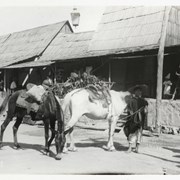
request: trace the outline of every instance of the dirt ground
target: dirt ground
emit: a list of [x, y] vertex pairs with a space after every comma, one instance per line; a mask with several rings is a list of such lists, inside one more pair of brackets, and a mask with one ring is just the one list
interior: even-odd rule
[[[0, 174], [40, 174], [59, 175], [57, 174], [65, 175], [69, 174], [73, 175], [78, 174], [92, 174], [90, 175], [98, 174], [102, 175], [107, 174], [129, 175], [134, 174], [145, 174], [143, 175], [152, 174], [160, 175], [165, 174], [180, 174], [180, 135], [168, 135], [162, 134], [160, 137], [154, 136], [148, 131], [144, 131], [142, 143], [139, 155], [133, 152], [129, 154], [126, 153], [128, 146], [126, 138], [123, 132], [115, 133], [114, 141], [117, 151], [113, 152], [108, 152], [101, 147], [107, 143], [107, 131], [91, 129], [87, 129], [76, 127], [74, 134], [78, 151], [76, 152], [68, 152], [67, 154], [63, 154], [62, 160], [58, 161], [54, 159], [55, 147], [53, 142], [51, 149], [50, 157], [43, 154], [44, 136], [44, 130], [42, 126], [35, 125], [31, 126], [26, 124], [22, 124], [19, 130], [18, 135], [19, 142], [22, 148], [18, 150], [13, 149], [13, 141], [12, 126], [15, 122], [11, 122], [4, 134], [4, 145], [0, 152]], [[0, 124], [2, 124], [1, 119]]]

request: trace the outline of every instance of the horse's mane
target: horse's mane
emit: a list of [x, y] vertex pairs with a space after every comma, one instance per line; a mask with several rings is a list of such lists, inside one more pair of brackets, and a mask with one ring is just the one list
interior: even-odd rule
[[43, 99], [43, 103], [44, 107], [48, 108], [49, 112], [52, 114], [56, 113], [55, 112], [54, 109], [56, 109], [56, 101], [54, 93], [50, 90], [49, 92], [48, 90], [44, 96], [45, 96]]

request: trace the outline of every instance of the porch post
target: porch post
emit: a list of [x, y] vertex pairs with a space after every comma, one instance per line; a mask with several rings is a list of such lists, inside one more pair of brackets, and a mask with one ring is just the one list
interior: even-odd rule
[[57, 65], [55, 61], [54, 70], [54, 83], [56, 84], [57, 83], [57, 79], [56, 75], [57, 71]]
[[108, 76], [109, 88], [111, 87], [111, 84], [110, 84], [112, 80], [111, 79], [111, 61], [109, 61], [109, 75]]
[[165, 12], [163, 21], [161, 34], [160, 41], [159, 49], [157, 57], [157, 80], [156, 97], [156, 119], [155, 126], [156, 130], [159, 134], [160, 131], [160, 127], [161, 113], [161, 104], [162, 96], [163, 74], [163, 70], [164, 52], [165, 42], [166, 38], [167, 28], [169, 16], [170, 11], [171, 7], [169, 6], [170, 7], [165, 7]]
[[3, 89], [5, 93], [7, 89], [7, 71], [8, 70], [4, 69], [4, 86]]
[[[30, 68], [29, 71], [29, 72], [26, 76], [22, 84], [22, 86], [24, 86], [31, 74], [34, 68]], [[36, 57], [34, 61], [34, 62], [38, 60], [38, 57]]]

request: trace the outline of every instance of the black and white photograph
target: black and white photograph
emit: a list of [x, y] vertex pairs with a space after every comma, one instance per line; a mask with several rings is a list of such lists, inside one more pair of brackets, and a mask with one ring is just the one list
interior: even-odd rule
[[18, 4], [9, 0], [5, 3], [0, 3], [0, 175], [31, 175], [85, 175], [89, 176], [96, 175], [109, 178], [113, 175], [117, 177], [128, 177], [132, 175], [167, 175], [180, 175], [180, 4], [162, 4], [154, 5], [142, 3], [134, 4], [118, 4], [103, 0], [97, 2], [81, 3], [77, 1], [52, 1], [30, 0], [26, 3], [20, 0]]

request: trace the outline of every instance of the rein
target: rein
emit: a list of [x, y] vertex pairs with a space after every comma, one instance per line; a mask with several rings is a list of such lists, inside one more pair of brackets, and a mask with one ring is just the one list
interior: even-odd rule
[[123, 120], [124, 120], [130, 117], [131, 117], [136, 114], [140, 112], [142, 112], [142, 110], [146, 107], [142, 107], [140, 108], [132, 114], [127, 116], [123, 118], [120, 119]]

